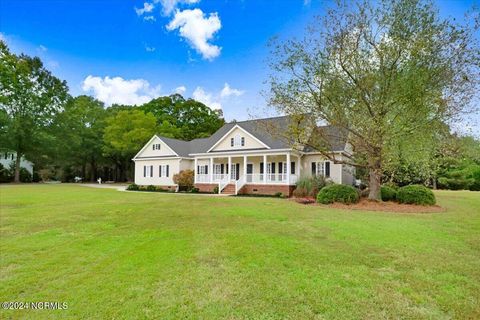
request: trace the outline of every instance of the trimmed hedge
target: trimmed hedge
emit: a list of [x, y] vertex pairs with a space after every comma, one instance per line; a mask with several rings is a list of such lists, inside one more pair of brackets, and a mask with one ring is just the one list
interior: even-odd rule
[[381, 197], [382, 201], [395, 201], [397, 198], [397, 190], [394, 189], [394, 188], [387, 186], [381, 186]]
[[424, 186], [420, 185], [408, 185], [400, 188], [397, 194], [397, 199], [399, 203], [411, 204], [426, 205], [435, 205], [436, 201], [435, 197], [432, 191]]
[[141, 188], [137, 185], [135, 184], [131, 184], [125, 189], [128, 190], [133, 191], [137, 191]]
[[357, 203], [359, 200], [359, 195], [356, 189], [351, 186], [338, 184], [333, 184], [335, 185], [330, 185], [325, 187], [321, 189], [317, 196], [317, 202], [324, 204], [328, 204], [336, 202], [339, 202], [347, 204]]

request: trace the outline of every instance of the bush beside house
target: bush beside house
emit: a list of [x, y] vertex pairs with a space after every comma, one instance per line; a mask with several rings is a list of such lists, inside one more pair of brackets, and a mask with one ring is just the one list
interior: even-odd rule
[[420, 185], [411, 185], [400, 188], [397, 194], [397, 199], [399, 203], [409, 204], [426, 205], [435, 205], [436, 201], [435, 197], [432, 191], [424, 186]]
[[328, 204], [336, 202], [339, 202], [347, 204], [357, 203], [359, 200], [359, 195], [357, 191], [354, 187], [346, 185], [334, 184], [336, 185], [330, 185], [325, 187], [321, 189], [317, 196], [317, 202], [324, 204]]

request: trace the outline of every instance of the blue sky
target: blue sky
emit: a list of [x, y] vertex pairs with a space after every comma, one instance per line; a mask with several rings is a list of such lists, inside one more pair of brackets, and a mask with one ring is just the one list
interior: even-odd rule
[[[275, 35], [286, 37], [300, 35], [314, 16], [323, 13], [328, 2], [324, 1], [284, 0], [277, 1], [249, 0], [144, 0], [134, 1], [122, 0], [84, 1], [60, 0], [53, 1], [33, 0], [0, 0], [0, 32], [13, 52], [40, 56], [48, 68], [59, 78], [67, 80], [72, 95], [88, 93], [109, 104], [114, 102], [139, 103], [159, 95], [166, 95], [177, 91], [188, 97], [194, 97], [213, 107], [221, 107], [227, 120], [248, 118], [252, 114], [259, 114], [265, 109], [266, 103], [261, 93], [268, 74], [268, 40]], [[463, 1], [438, 1], [442, 15], [450, 15], [460, 18], [475, 0]]]

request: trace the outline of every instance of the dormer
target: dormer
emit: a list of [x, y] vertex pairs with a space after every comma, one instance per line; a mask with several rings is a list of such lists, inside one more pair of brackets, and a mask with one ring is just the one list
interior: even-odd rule
[[256, 137], [238, 125], [234, 125], [223, 137], [218, 140], [208, 152], [215, 151], [230, 151], [248, 149], [269, 149], [271, 148]]

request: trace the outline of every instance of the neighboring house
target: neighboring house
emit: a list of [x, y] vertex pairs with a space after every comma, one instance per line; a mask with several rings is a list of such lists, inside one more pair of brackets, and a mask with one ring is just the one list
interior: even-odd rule
[[[284, 141], [267, 128], [288, 128], [289, 117], [271, 118], [227, 123], [210, 137], [185, 141], [154, 135], [133, 159], [135, 163], [135, 183], [139, 185], [154, 185], [174, 189], [173, 175], [185, 169], [195, 170], [195, 186], [203, 192], [212, 192], [216, 186], [221, 193], [240, 194], [274, 194], [279, 192], [290, 196], [299, 177], [317, 175], [328, 177], [336, 183], [352, 185], [354, 181], [354, 168], [343, 164], [335, 164], [314, 150], [300, 146], [293, 148], [291, 142]], [[318, 130], [329, 130], [337, 134], [332, 134], [332, 151], [338, 159], [350, 156], [348, 143], [336, 129], [330, 126], [318, 127]]]
[[[9, 169], [14, 167], [15, 165], [16, 157], [16, 153], [9, 150], [2, 149], [4, 150], [0, 150], [0, 164], [2, 164], [4, 168], [5, 168]], [[33, 174], [33, 163], [27, 160], [23, 157], [22, 157], [20, 162], [20, 166], [21, 168], [25, 168], [30, 174]]]

